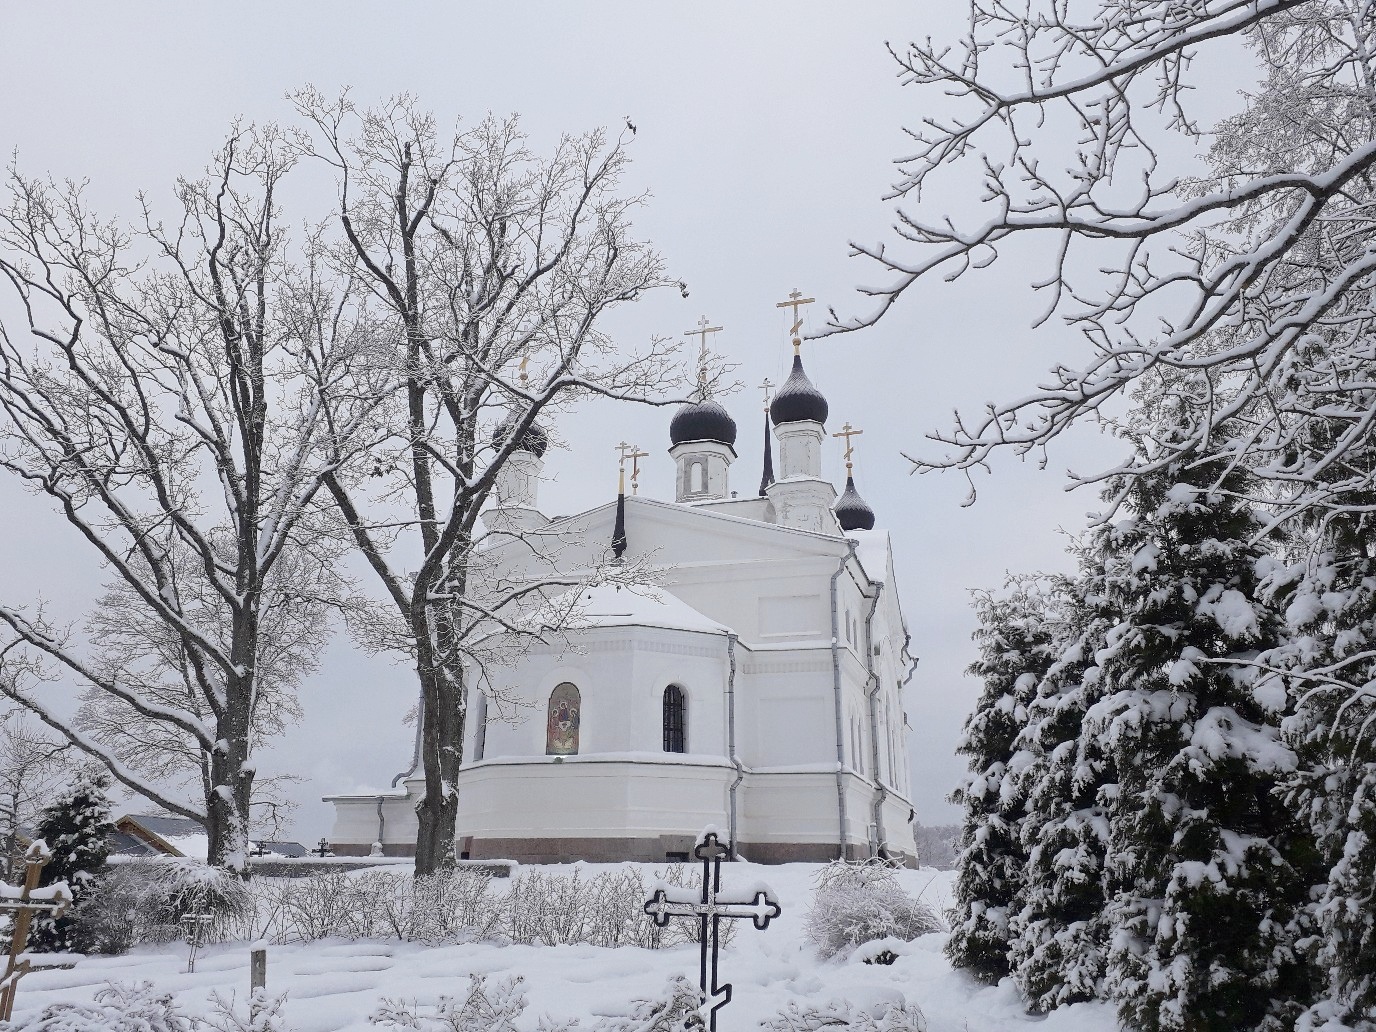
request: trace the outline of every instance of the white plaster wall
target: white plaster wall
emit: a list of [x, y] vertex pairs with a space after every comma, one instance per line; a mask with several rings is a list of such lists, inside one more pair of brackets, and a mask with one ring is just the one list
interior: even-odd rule
[[465, 768], [459, 776], [458, 835], [482, 838], [611, 837], [642, 837], [666, 834], [696, 834], [708, 823], [726, 826], [727, 788], [736, 774], [722, 759], [689, 756], [681, 763], [650, 763], [625, 760], [602, 761], [582, 756], [554, 763], [553, 758], [518, 762], [489, 761]]

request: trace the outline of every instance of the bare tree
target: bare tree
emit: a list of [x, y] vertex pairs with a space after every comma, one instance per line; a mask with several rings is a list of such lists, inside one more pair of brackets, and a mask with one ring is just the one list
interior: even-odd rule
[[[320, 529], [317, 496], [333, 462], [346, 455], [351, 428], [377, 399], [341, 400], [332, 411], [328, 452], [322, 440], [321, 384], [347, 375], [356, 350], [347, 300], [324, 289], [310, 263], [294, 264], [278, 211], [278, 193], [295, 155], [278, 130], [236, 126], [201, 180], [178, 180], [176, 218], [165, 226], [141, 197], [142, 215], [131, 228], [95, 216], [77, 184], [27, 178], [10, 168], [11, 200], [0, 213], [0, 263], [17, 317], [0, 323], [0, 467], [48, 498], [114, 583], [92, 621], [94, 643], [49, 619], [34, 603], [0, 605], [0, 623], [11, 635], [2, 645], [11, 664], [40, 660], [99, 703], [87, 705], [88, 733], [53, 696], [53, 680], [32, 691], [17, 678], [0, 678], [0, 690], [106, 766], [125, 787], [208, 828], [210, 862], [243, 872], [255, 771], [251, 756], [255, 739], [292, 718], [289, 690], [318, 646], [321, 590], [332, 586], [337, 549]], [[167, 751], [163, 771], [134, 759], [101, 720]], [[190, 767], [200, 788], [190, 799], [174, 783]]]
[[[1282, 519], [1314, 507], [1344, 506], [1343, 496], [1370, 486], [1370, 468], [1346, 468], [1343, 457], [1376, 418], [1361, 391], [1370, 370], [1367, 342], [1373, 325], [1370, 173], [1376, 157], [1372, 8], [1362, 0], [1274, 0], [1086, 6], [1049, 3], [1013, 8], [995, 0], [975, 0], [966, 37], [948, 48], [930, 42], [891, 49], [907, 84], [927, 91], [933, 115], [911, 133], [914, 143], [892, 195], [899, 203], [896, 241], [853, 247], [887, 274], [885, 283], [863, 290], [879, 304], [857, 318], [833, 320], [829, 333], [871, 325], [915, 283], [936, 276], [952, 279], [988, 266], [1016, 244], [1021, 262], [1038, 245], [1045, 270], [1032, 285], [1047, 297], [1039, 323], [1057, 315], [1086, 342], [1089, 359], [1056, 365], [1047, 384], [932, 436], [949, 450], [914, 457], [915, 468], [974, 470], [1000, 449], [1041, 452], [1072, 424], [1090, 418], [1116, 425], [1135, 389], [1182, 398], [1193, 419], [1189, 434], [1165, 443], [1149, 465], [1159, 469], [1184, 453], [1244, 455]], [[1238, 45], [1254, 55], [1261, 82], [1242, 113], [1214, 129], [1206, 174], [1193, 176], [1184, 144], [1204, 135], [1186, 106], [1195, 85], [1248, 84]], [[980, 201], [962, 219], [925, 201], [958, 177], [982, 182]], [[1102, 479], [1116, 469], [1076, 479]]]
[[74, 754], [79, 755], [69, 742], [55, 739], [26, 719], [23, 710], [12, 708], [0, 715], [0, 850], [4, 851], [0, 859], [0, 880], [14, 884], [22, 871], [25, 848], [20, 841], [21, 829], [32, 826], [35, 818], [61, 785], [69, 781], [75, 771]]
[[[393, 344], [378, 377], [397, 386], [379, 420], [391, 435], [357, 463], [340, 462], [325, 480], [356, 545], [377, 577], [394, 612], [390, 645], [411, 655], [420, 685], [419, 744], [426, 789], [418, 806], [417, 875], [453, 864], [458, 778], [469, 678], [513, 642], [544, 633], [568, 618], [567, 589], [582, 579], [629, 574], [609, 565], [574, 575], [556, 572], [559, 536], [507, 526], [485, 529], [477, 518], [513, 453], [540, 432], [535, 421], [592, 396], [667, 401], [666, 389], [682, 377], [673, 348], [660, 341], [627, 358], [598, 326], [607, 310], [668, 282], [659, 255], [632, 235], [630, 217], [643, 198], [617, 193], [628, 155], [601, 131], [561, 139], [548, 157], [532, 153], [515, 119], [488, 119], [468, 130], [445, 136], [410, 97], [399, 97], [370, 112], [306, 88], [294, 99], [313, 129], [301, 147], [335, 169], [344, 244], [335, 253], [338, 272], [364, 283]], [[506, 575], [486, 556], [524, 550]]]

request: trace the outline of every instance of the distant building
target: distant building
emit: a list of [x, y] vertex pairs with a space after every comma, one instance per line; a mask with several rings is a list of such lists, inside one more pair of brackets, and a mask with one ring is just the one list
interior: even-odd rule
[[[114, 854], [132, 856], [149, 856], [158, 855], [205, 860], [208, 854], [208, 836], [202, 824], [189, 818], [160, 815], [126, 815], [117, 819], [108, 838]], [[308, 852], [301, 843], [290, 841], [256, 841], [249, 844], [255, 855], [269, 855], [279, 857], [304, 857]]]

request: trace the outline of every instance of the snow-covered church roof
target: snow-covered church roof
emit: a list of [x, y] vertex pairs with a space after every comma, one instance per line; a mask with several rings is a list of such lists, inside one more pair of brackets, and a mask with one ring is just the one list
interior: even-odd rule
[[634, 589], [612, 585], [601, 585], [582, 591], [583, 597], [574, 626], [586, 627], [638, 626], [729, 635], [731, 629], [713, 620], [666, 591], [643, 588]]

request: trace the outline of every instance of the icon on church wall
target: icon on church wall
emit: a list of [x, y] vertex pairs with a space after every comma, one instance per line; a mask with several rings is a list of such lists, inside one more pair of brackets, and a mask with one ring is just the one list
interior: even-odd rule
[[556, 686], [551, 693], [548, 708], [546, 742], [546, 754], [558, 756], [578, 754], [579, 743], [580, 712], [581, 706], [579, 689], [571, 683], [565, 682]]

